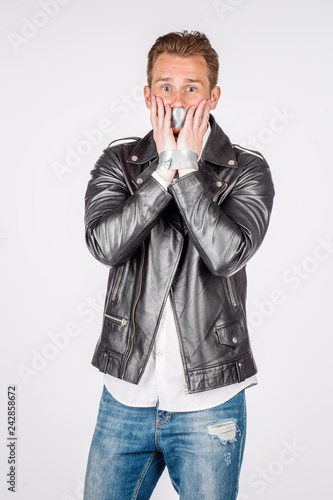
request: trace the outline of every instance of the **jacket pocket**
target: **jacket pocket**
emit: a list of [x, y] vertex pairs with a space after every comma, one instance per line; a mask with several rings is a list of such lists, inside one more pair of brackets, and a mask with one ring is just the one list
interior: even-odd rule
[[128, 320], [125, 318], [123, 318], [118, 316], [105, 313], [104, 315], [106, 320], [120, 327], [125, 327], [127, 324]]
[[243, 336], [240, 326], [238, 322], [234, 322], [226, 325], [220, 325], [216, 327], [215, 331], [217, 335], [219, 343], [222, 345], [226, 345], [235, 349], [241, 341]]

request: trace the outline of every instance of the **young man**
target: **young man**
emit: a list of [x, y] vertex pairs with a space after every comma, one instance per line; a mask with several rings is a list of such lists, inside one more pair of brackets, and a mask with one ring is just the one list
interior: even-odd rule
[[[159, 37], [148, 54], [147, 83], [144, 89], [145, 103], [150, 110], [153, 129], [143, 139], [133, 138], [112, 143], [105, 149], [92, 172], [86, 195], [86, 238], [89, 249], [100, 262], [110, 267], [102, 331], [91, 363], [104, 373], [104, 386], [87, 466], [84, 500], [110, 500], [149, 499], [166, 464], [174, 488], [184, 500], [232, 500], [236, 499], [246, 431], [245, 389], [256, 383], [256, 367], [250, 347], [245, 314], [246, 280], [245, 265], [259, 247], [267, 230], [274, 193], [269, 166], [260, 154], [232, 144], [211, 115], [220, 98], [220, 89], [217, 85], [218, 57], [204, 34], [183, 32]], [[173, 109], [187, 110], [184, 126], [171, 124]]]

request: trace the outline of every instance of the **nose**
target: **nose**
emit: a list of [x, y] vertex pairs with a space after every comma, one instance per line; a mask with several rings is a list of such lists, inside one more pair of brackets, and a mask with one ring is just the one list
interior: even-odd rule
[[169, 104], [170, 104], [172, 108], [186, 108], [186, 102], [183, 95], [180, 90], [179, 90], [175, 92], [171, 99]]

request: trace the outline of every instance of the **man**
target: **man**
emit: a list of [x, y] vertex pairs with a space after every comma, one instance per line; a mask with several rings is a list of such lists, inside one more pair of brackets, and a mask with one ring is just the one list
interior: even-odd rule
[[[104, 387], [87, 466], [84, 500], [106, 500], [149, 499], [166, 464], [173, 486], [182, 499], [232, 500], [236, 498], [245, 441], [246, 425], [245, 389], [256, 383], [256, 367], [250, 347], [245, 314], [246, 280], [245, 265], [259, 247], [267, 230], [274, 193], [269, 166], [260, 154], [232, 144], [211, 115], [220, 98], [220, 89], [217, 85], [218, 57], [204, 34], [183, 32], [159, 37], [148, 54], [147, 83], [144, 89], [145, 103], [150, 110], [153, 129], [142, 139], [132, 138], [111, 144], [97, 161], [86, 194], [86, 238], [89, 249], [98, 260], [110, 268], [102, 331], [91, 363], [104, 374]], [[173, 109], [187, 110], [184, 126], [170, 126]]]

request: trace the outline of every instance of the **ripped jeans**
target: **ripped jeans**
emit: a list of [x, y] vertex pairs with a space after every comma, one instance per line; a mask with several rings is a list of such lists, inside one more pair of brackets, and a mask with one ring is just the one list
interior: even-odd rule
[[174, 413], [158, 410], [158, 407], [142, 408], [125, 406], [114, 399], [104, 386], [95, 429], [89, 455], [85, 481], [84, 500], [145, 500], [149, 499], [166, 465], [173, 485], [182, 500], [235, 500], [237, 496], [239, 478], [244, 449], [246, 432], [246, 411], [245, 394], [243, 390], [223, 404], [210, 409], [194, 412], [178, 412]]

